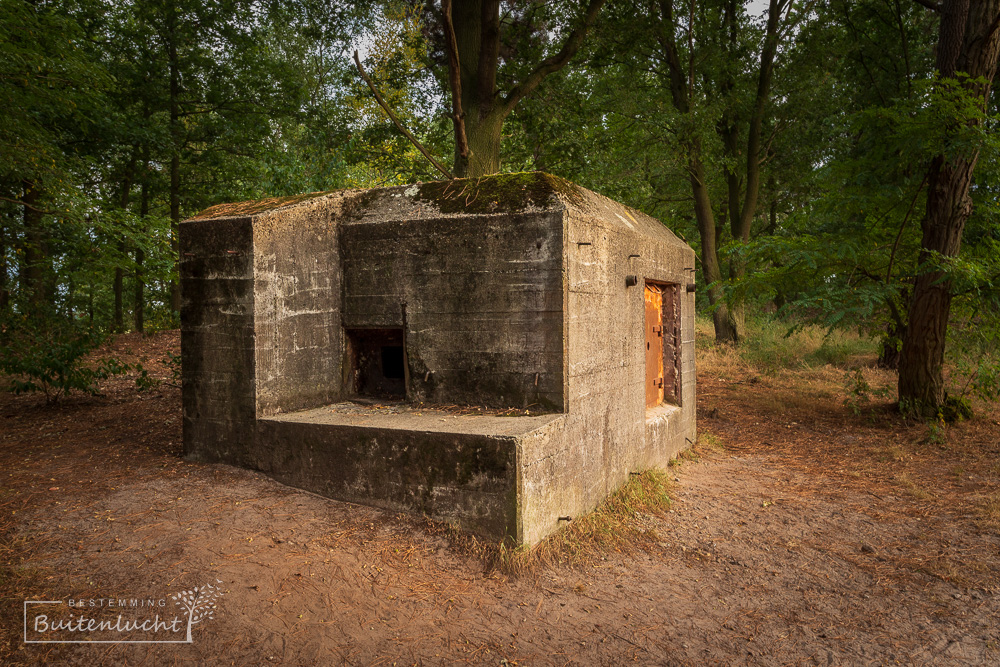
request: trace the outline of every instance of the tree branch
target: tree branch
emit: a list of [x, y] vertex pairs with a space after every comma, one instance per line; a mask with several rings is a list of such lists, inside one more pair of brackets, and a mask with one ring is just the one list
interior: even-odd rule
[[660, 0], [660, 15], [657, 24], [657, 39], [664, 52], [668, 67], [671, 96], [674, 107], [681, 113], [688, 113], [690, 100], [687, 94], [689, 83], [686, 79], [681, 65], [674, 35], [676, 28], [673, 13], [673, 4], [671, 0]]
[[384, 101], [371, 80], [366, 73], [363, 68], [356, 50], [354, 51], [354, 60], [361, 76], [372, 92], [377, 102], [390, 118], [400, 132], [410, 140], [413, 144], [432, 164], [437, 169], [449, 179], [454, 179], [453, 175], [444, 168], [401, 123], [396, 116]]
[[461, 76], [457, 42], [452, 19], [451, 0], [442, 0], [442, 12], [445, 37], [445, 44], [448, 58], [449, 76], [452, 98], [452, 118], [455, 130], [456, 147], [460, 156], [466, 160], [470, 157], [464, 119], [464, 114], [461, 103], [462, 90], [461, 85]]
[[924, 7], [936, 12], [941, 10], [940, 4], [936, 3], [931, 0], [913, 0]]
[[905, 227], [912, 213], [918, 196], [927, 182], [927, 176], [925, 175], [912, 199], [908, 210], [902, 222], [893, 245], [889, 260], [888, 266], [886, 274], [885, 282], [888, 286], [891, 277], [891, 273], [896, 253]]
[[989, 41], [1000, 26], [1000, 15], [999, 13], [988, 30], [984, 41]]
[[64, 215], [66, 211], [40, 209], [21, 200], [0, 196], [0, 200], [20, 205], [44, 215]]
[[891, 317], [893, 318], [897, 334], [906, 330], [906, 325], [903, 320], [898, 308], [892, 298], [888, 298], [885, 300], [890, 310]]
[[509, 114], [521, 99], [532, 92], [548, 75], [561, 69], [569, 62], [579, 49], [587, 32], [594, 22], [605, 0], [590, 0], [581, 24], [572, 31], [560, 51], [554, 56], [545, 59], [527, 75], [527, 77], [513, 88], [503, 101], [503, 109], [505, 114]]

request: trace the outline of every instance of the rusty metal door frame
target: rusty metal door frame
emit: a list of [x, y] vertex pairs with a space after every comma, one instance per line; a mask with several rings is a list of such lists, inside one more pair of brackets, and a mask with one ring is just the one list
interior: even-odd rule
[[663, 337], [663, 287], [659, 284], [647, 281], [644, 285], [644, 317], [645, 323], [644, 332], [645, 354], [645, 400], [647, 408], [656, 406], [662, 403], [664, 398]]
[[647, 408], [654, 407], [665, 402], [680, 404], [681, 370], [680, 318], [681, 312], [680, 285], [648, 280], [644, 280], [645, 357], [645, 399]]

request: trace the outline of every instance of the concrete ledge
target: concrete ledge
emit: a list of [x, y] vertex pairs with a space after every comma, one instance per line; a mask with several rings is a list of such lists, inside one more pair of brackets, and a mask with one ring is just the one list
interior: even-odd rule
[[655, 407], [646, 409], [645, 420], [647, 427], [661, 425], [665, 424], [671, 417], [676, 415], [678, 419], [681, 415], [681, 407], [669, 404], [662, 404]]
[[406, 403], [379, 403], [369, 404], [350, 402], [344, 402], [307, 410], [271, 416], [267, 420], [279, 422], [319, 424], [331, 426], [351, 426], [392, 430], [511, 437], [523, 436], [562, 417], [560, 413], [551, 413], [534, 416], [504, 416], [494, 411], [484, 414], [462, 414], [458, 411], [433, 408], [422, 408]]
[[671, 459], [686, 447], [685, 440], [687, 431], [689, 427], [682, 408], [675, 405], [663, 404], [655, 407], [646, 409], [645, 430], [646, 443], [650, 446], [650, 451], [655, 452], [655, 459], [646, 462], [647, 467], [665, 467]]
[[258, 420], [252, 465], [284, 483], [338, 499], [374, 505], [397, 511], [416, 511], [435, 518], [457, 522], [463, 529], [496, 539], [518, 534], [517, 451], [523, 437], [563, 416], [557, 415], [507, 417], [494, 415], [460, 415], [438, 410], [414, 411], [409, 406], [394, 412], [392, 406], [371, 407], [340, 404]]

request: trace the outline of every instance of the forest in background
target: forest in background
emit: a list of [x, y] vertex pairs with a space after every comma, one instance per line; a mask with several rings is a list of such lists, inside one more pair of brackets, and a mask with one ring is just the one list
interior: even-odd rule
[[698, 250], [699, 309], [712, 314], [717, 340], [737, 345], [762, 317], [788, 325], [852, 329], [879, 341], [881, 364], [899, 369], [902, 409], [933, 418], [966, 414], [972, 397], [993, 401], [1000, 393], [1000, 110], [993, 82], [1000, 43], [1000, 1], [910, 0], [771, 0], [766, 3], [621, 0], [429, 3], [302, 0], [0, 1], [0, 370], [14, 375], [13, 389], [86, 389], [95, 378], [122, 370], [112, 359], [83, 370], [78, 361], [107, 333], [175, 328], [178, 324], [177, 223], [210, 204], [352, 187], [373, 187], [488, 173], [543, 170], [569, 179], [661, 219]]

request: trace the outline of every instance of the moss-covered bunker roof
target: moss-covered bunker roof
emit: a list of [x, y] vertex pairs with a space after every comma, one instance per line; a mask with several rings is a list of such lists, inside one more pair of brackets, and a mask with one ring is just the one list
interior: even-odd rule
[[522, 172], [372, 189], [337, 190], [217, 205], [206, 209], [189, 220], [196, 221], [235, 217], [253, 217], [295, 208], [321, 198], [329, 199], [344, 221], [372, 222], [380, 220], [444, 216], [515, 214], [567, 206], [636, 227], [667, 241], [682, 241], [660, 222], [632, 208], [606, 198], [559, 177], [541, 172]]
[[561, 194], [572, 200], [579, 199], [579, 186], [553, 175], [541, 172], [519, 172], [521, 173], [500, 174], [484, 177], [425, 183], [419, 184], [415, 197], [419, 200], [435, 204], [442, 213], [462, 213], [473, 214], [496, 213], [516, 213], [532, 207], [541, 208], [549, 204], [553, 194]]
[[[400, 189], [421, 203], [431, 205], [444, 214], [469, 214], [516, 213], [531, 208], [541, 208], [549, 205], [553, 195], [557, 193], [571, 200], [580, 199], [579, 186], [556, 176], [540, 172], [523, 172], [435, 182], [419, 183], [412, 186], [399, 186], [359, 191], [360, 200], [350, 208], [358, 209], [375, 200], [383, 192]], [[230, 217], [250, 217], [303, 203], [341, 191], [334, 190], [240, 202], [220, 204], [208, 208], [191, 217], [191, 221]]]
[[208, 208], [191, 217], [190, 220], [203, 220], [217, 218], [251, 216], [289, 206], [332, 194], [339, 191], [323, 191], [283, 197], [276, 197], [240, 202], [219, 204]]

